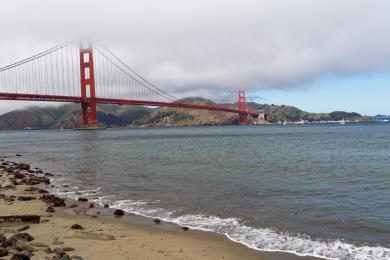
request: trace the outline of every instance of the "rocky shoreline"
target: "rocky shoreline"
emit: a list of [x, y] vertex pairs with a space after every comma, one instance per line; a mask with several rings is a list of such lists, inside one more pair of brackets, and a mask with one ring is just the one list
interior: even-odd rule
[[[32, 168], [29, 164], [12, 161], [7, 158], [0, 158], [0, 259], [22, 260], [29, 259], [77, 260], [84, 259], [219, 259], [266, 259], [260, 253], [225, 239], [195, 231], [189, 231], [189, 227], [178, 227], [174, 230], [160, 230], [143, 225], [131, 224], [121, 220], [128, 214], [120, 209], [114, 209], [107, 205], [101, 207], [80, 196], [77, 200], [61, 198], [49, 192], [50, 179], [56, 175], [37, 168]], [[150, 220], [151, 225], [161, 226], [162, 221], [158, 219]], [[116, 217], [107, 218], [107, 213]]]
[[[45, 211], [49, 214], [37, 215], [26, 214], [20, 215], [0, 215], [0, 257], [8, 257], [12, 260], [25, 260], [30, 259], [35, 255], [34, 253], [40, 251], [46, 254], [45, 259], [53, 259], [64, 260], [68, 259], [83, 260], [81, 256], [69, 254], [76, 249], [69, 247], [65, 247], [63, 242], [54, 236], [51, 245], [36, 241], [33, 236], [28, 233], [31, 224], [37, 224], [49, 222], [56, 207], [66, 207], [65, 200], [49, 193], [43, 186], [50, 184], [50, 177], [55, 176], [50, 173], [44, 173], [41, 169], [37, 168], [31, 169], [29, 164], [25, 163], [18, 163], [0, 158], [0, 190], [6, 193], [0, 193], [0, 200], [4, 202], [7, 206], [12, 206], [20, 201], [27, 202], [27, 201], [40, 200], [46, 204], [47, 207]], [[16, 189], [23, 186], [25, 189]], [[22, 156], [18, 154], [15, 156]]]

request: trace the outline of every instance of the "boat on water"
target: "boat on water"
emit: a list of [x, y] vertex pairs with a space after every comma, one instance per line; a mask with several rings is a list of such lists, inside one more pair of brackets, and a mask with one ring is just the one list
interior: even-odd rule
[[338, 121], [340, 125], [345, 125], [346, 123], [345, 119], [341, 119], [343, 120]]

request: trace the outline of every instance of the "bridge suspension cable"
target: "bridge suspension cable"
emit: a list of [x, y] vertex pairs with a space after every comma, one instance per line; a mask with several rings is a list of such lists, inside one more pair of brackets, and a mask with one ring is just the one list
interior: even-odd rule
[[239, 91], [238, 102], [233, 101], [237, 98], [234, 90], [217, 104], [186, 104], [182, 102], [176, 102], [176, 98], [151, 83], [127, 65], [107, 48], [94, 48], [66, 42], [30, 57], [0, 68], [0, 100], [28, 100], [60, 102], [76, 102], [82, 104], [82, 116], [83, 126], [96, 126], [96, 104], [142, 105], [151, 106], [176, 107], [238, 113], [241, 123], [245, 123], [247, 115], [256, 116], [256, 111], [247, 111], [245, 92]]

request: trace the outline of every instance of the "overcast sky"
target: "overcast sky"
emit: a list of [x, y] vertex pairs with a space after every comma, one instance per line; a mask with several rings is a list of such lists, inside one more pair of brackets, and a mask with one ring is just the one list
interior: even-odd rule
[[[167, 0], [113, 1], [63, 1], [14, 0], [2, 2], [0, 10], [0, 67], [34, 54], [66, 40], [83, 36], [105, 44], [128, 64], [158, 86], [179, 97], [200, 95], [206, 97], [216, 97], [222, 92], [243, 87], [254, 96], [264, 96], [267, 103], [285, 103], [316, 112], [343, 109], [369, 114], [390, 113], [390, 107], [384, 96], [389, 96], [390, 72], [390, 1], [386, 0], [224, 0]], [[0, 114], [28, 104], [0, 101]]]

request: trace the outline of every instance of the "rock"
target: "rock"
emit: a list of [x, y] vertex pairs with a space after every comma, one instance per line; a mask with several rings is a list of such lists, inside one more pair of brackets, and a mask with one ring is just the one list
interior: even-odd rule
[[114, 212], [114, 215], [118, 216], [122, 216], [126, 214], [125, 213], [124, 211], [120, 209], [116, 209]]
[[57, 255], [61, 256], [65, 255], [65, 251], [62, 249], [60, 248], [56, 248], [52, 251]]
[[114, 238], [112, 235], [100, 233], [94, 233], [84, 232], [76, 231], [72, 237], [75, 238], [85, 239], [98, 240], [103, 240], [105, 241], [114, 240]]
[[47, 195], [43, 195], [41, 198], [41, 200], [45, 202], [47, 204], [52, 207], [66, 207], [65, 200], [50, 194]]
[[30, 169], [30, 165], [26, 163], [19, 163], [18, 165], [17, 163], [17, 168], [23, 170], [29, 170]]
[[47, 190], [35, 187], [30, 187], [26, 189], [25, 190], [25, 191], [30, 192], [37, 192], [42, 194], [45, 193], [45, 194], [49, 193]]
[[14, 248], [19, 251], [27, 251], [31, 252], [35, 251], [33, 247], [32, 247], [27, 243], [25, 241], [19, 240], [17, 241], [16, 242]]
[[152, 221], [156, 224], [161, 224], [161, 220], [159, 219], [155, 219]]
[[12, 236], [3, 243], [3, 245], [8, 246], [15, 246], [18, 240], [19, 241], [32, 241], [34, 239], [30, 234], [26, 233], [18, 233]]
[[71, 247], [65, 247], [64, 246], [63, 251], [67, 252], [70, 251], [74, 251], [75, 249]]
[[18, 196], [17, 199], [19, 201], [26, 201], [35, 200], [36, 198], [35, 197], [27, 196]]
[[108, 204], [104, 204], [104, 208], [109, 208], [109, 205]]
[[1, 246], [0, 247], [0, 257], [7, 256], [8, 254], [8, 249]]
[[40, 242], [31, 242], [30, 245], [36, 247], [50, 247], [48, 245]]
[[26, 177], [26, 175], [22, 173], [16, 172], [14, 172], [14, 175], [16, 179], [22, 179]]
[[48, 254], [52, 254], [54, 252], [48, 247], [44, 249], [44, 252]]
[[71, 204], [71, 205], [67, 207], [69, 208], [77, 208], [79, 206], [76, 204]]
[[39, 182], [37, 183], [43, 183], [50, 184], [50, 182], [49, 178], [41, 176], [30, 176], [30, 177], [26, 184], [33, 183]]
[[40, 216], [36, 215], [15, 215], [11, 216], [0, 216], [0, 221], [12, 223], [17, 222], [35, 223], [39, 223], [40, 221]]
[[46, 176], [53, 177], [55, 175], [48, 172], [47, 172], [43, 174]]
[[89, 206], [89, 208], [94, 208], [94, 204], [92, 202]]
[[77, 224], [73, 224], [71, 227], [71, 229], [83, 229], [83, 227], [81, 225]]
[[70, 260], [69, 256], [66, 254], [62, 256], [56, 255], [51, 259], [53, 260]]
[[46, 212], [50, 213], [54, 213], [55, 211], [55, 209], [53, 207], [49, 206], [48, 208], [47, 206]]
[[5, 234], [4, 236], [1, 232], [0, 234], [0, 244], [1, 244], [6, 241], [6, 239]]
[[18, 157], [24, 156], [21, 154], [16, 154], [17, 158]]
[[71, 258], [69, 259], [74, 260], [82, 260], [84, 259], [80, 256], [78, 256], [74, 255], [76, 256], [71, 256]]
[[9, 259], [12, 260], [30, 260], [30, 256], [26, 254], [15, 254]]
[[189, 227], [182, 227], [182, 230], [187, 231], [189, 230]]
[[78, 198], [78, 201], [83, 202], [88, 202], [88, 199], [86, 198], [80, 198], [82, 197]]
[[24, 231], [30, 228], [30, 226], [28, 225], [24, 225], [17, 230], [18, 231], [20, 231], [18, 232]]
[[0, 180], [0, 186], [2, 189], [6, 189], [15, 188], [15, 184], [13, 184], [13, 182], [7, 177], [2, 177]]

